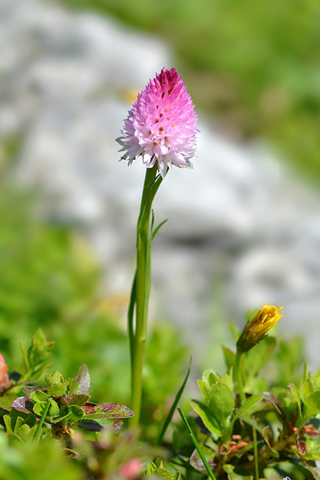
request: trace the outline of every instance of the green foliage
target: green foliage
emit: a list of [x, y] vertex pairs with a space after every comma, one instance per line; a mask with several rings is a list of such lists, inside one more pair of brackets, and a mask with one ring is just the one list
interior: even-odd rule
[[[282, 476], [287, 475], [291, 478], [309, 478], [310, 472], [316, 478], [320, 478], [315, 461], [320, 461], [320, 435], [319, 431], [320, 403], [320, 371], [313, 375], [305, 370], [296, 376], [296, 382], [282, 386], [283, 374], [280, 363], [285, 345], [283, 339], [279, 342], [273, 337], [268, 337], [247, 353], [242, 355], [239, 366], [235, 361], [236, 356], [231, 350], [223, 348], [228, 372], [221, 376], [210, 369], [205, 370], [202, 377], [198, 382], [203, 397], [201, 401], [195, 399], [189, 403], [200, 419], [196, 421], [200, 427], [191, 429], [196, 433], [200, 448], [217, 479], [223, 479], [226, 471], [229, 479], [256, 478], [256, 467], [262, 477], [275, 479], [277, 469], [281, 466]], [[189, 440], [189, 444], [185, 441], [183, 449], [188, 452], [190, 466], [199, 471], [205, 472], [205, 467], [199, 455], [199, 448], [192, 448], [194, 441]], [[261, 372], [265, 373], [268, 363], [274, 363], [280, 371], [278, 377], [268, 384], [267, 378], [261, 376]], [[232, 377], [241, 380], [243, 390], [246, 394], [244, 400], [240, 395], [238, 380], [233, 384]], [[302, 363], [302, 359], [291, 356], [287, 360]], [[232, 369], [240, 369], [240, 378]]]
[[0, 459], [0, 474], [1, 480], [55, 480], [59, 477], [59, 480], [85, 480], [85, 475], [82, 469], [66, 455], [64, 451], [57, 447], [56, 441], [48, 439], [43, 440], [40, 444], [31, 441], [16, 444], [12, 444], [9, 436], [0, 431], [0, 448], [1, 452]]
[[172, 474], [168, 469], [164, 468], [163, 463], [161, 460], [159, 467], [153, 462], [149, 462], [147, 466], [147, 475], [149, 476], [153, 476], [155, 475], [166, 480], [180, 480], [181, 476], [181, 472], [176, 472]]

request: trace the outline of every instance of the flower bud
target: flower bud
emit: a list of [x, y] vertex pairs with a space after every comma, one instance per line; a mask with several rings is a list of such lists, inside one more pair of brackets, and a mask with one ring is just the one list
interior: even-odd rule
[[11, 385], [11, 381], [9, 380], [9, 376], [7, 372], [8, 368], [5, 362], [3, 355], [0, 352], [0, 393]]
[[283, 313], [280, 311], [283, 307], [277, 307], [270, 305], [264, 305], [257, 313], [252, 320], [248, 321], [241, 334], [236, 344], [237, 348], [237, 352], [241, 354], [248, 351], [265, 338], [267, 333], [275, 324], [279, 319], [283, 317]]

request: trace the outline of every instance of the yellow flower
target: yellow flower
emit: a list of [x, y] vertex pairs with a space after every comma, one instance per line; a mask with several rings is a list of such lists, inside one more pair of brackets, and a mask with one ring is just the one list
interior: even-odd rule
[[244, 328], [237, 342], [237, 350], [239, 354], [241, 354], [248, 351], [265, 338], [267, 333], [275, 324], [279, 319], [283, 317], [282, 307], [277, 307], [270, 305], [264, 305], [258, 312], [253, 319], [248, 322]]

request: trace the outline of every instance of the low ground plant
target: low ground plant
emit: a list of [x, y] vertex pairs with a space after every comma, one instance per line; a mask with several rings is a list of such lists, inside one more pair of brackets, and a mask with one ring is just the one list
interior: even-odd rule
[[[3, 283], [2, 315], [8, 317], [8, 331], [2, 334], [0, 361], [0, 479], [82, 479], [87, 480], [161, 478], [172, 480], [209, 478], [220, 480], [299, 479], [320, 478], [320, 371], [312, 375], [303, 359], [299, 341], [278, 339], [267, 334], [285, 314], [283, 308], [266, 304], [250, 315], [241, 332], [233, 326], [234, 348], [222, 347], [226, 369], [218, 373], [211, 364], [198, 380], [199, 394], [189, 399], [184, 392], [193, 366], [180, 342], [179, 332], [155, 326], [153, 333], [147, 320], [151, 281], [151, 249], [154, 238], [166, 220], [156, 225], [152, 206], [155, 195], [172, 167], [190, 168], [196, 145], [197, 119], [191, 98], [176, 70], [163, 68], [138, 96], [125, 121], [118, 142], [129, 165], [141, 160], [146, 170], [136, 234], [136, 265], [129, 302], [126, 334], [113, 333], [108, 343], [106, 321], [99, 319], [94, 287], [96, 271], [91, 261], [86, 263], [84, 275], [76, 261], [71, 262], [73, 276], [62, 268], [63, 251], [51, 249], [51, 237], [41, 234], [34, 238], [44, 244], [50, 266], [52, 261], [60, 266], [59, 275], [52, 275], [36, 262], [34, 249], [23, 264], [33, 272], [32, 290], [21, 275], [20, 305], [14, 301], [15, 278], [10, 271]], [[74, 362], [88, 354], [74, 345], [88, 345], [96, 364], [104, 364], [109, 358], [102, 347], [112, 350], [110, 382], [99, 381], [99, 371], [96, 367], [92, 376], [85, 361]], [[19, 326], [23, 326], [36, 314], [40, 320], [30, 322], [32, 326], [40, 321], [43, 312], [43, 328], [37, 328], [27, 349], [24, 337], [19, 344]], [[67, 325], [65, 337], [53, 329], [57, 342], [47, 339], [54, 317], [59, 315]], [[68, 348], [60, 347], [60, 370], [50, 362], [62, 337], [66, 339]], [[48, 274], [46, 281], [59, 287], [55, 293], [46, 290], [40, 280], [44, 271]], [[81, 344], [79, 338], [86, 316], [90, 320], [85, 331], [88, 336]], [[128, 340], [128, 355], [119, 356]], [[57, 292], [64, 296], [65, 304], [57, 302]], [[12, 247], [4, 234], [0, 243]], [[28, 320], [21, 320], [24, 310]], [[20, 350], [20, 362], [17, 353], [17, 344]], [[182, 364], [186, 373], [180, 375]]]

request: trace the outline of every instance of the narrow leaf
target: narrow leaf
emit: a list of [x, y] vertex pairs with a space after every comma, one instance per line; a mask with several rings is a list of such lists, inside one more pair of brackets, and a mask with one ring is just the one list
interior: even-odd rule
[[198, 414], [202, 420], [204, 424], [208, 430], [216, 435], [221, 436], [221, 427], [218, 421], [211, 412], [207, 406], [196, 400], [192, 400], [191, 399], [190, 404], [192, 407]]
[[175, 399], [167, 416], [157, 439], [156, 438], [155, 446], [160, 445], [163, 439], [167, 429], [172, 419], [175, 410], [180, 400], [188, 380], [191, 371], [192, 357], [190, 357], [189, 367], [185, 377], [181, 386], [176, 395]]
[[200, 457], [202, 460], [206, 468], [206, 470], [208, 474], [212, 480], [216, 480], [216, 478], [207, 461], [205, 456], [202, 451], [198, 442], [188, 422], [181, 409], [178, 406], [178, 411], [182, 419], [187, 427], [194, 445], [198, 452]]
[[293, 395], [297, 403], [299, 411], [300, 417], [302, 416], [301, 404], [301, 400], [297, 387], [293, 384], [292, 383], [288, 385], [288, 387]]
[[255, 394], [257, 395], [253, 395], [246, 400], [240, 407], [235, 414], [233, 418], [233, 422], [234, 422], [239, 418], [245, 414], [252, 408], [256, 405], [264, 398], [263, 394]]

